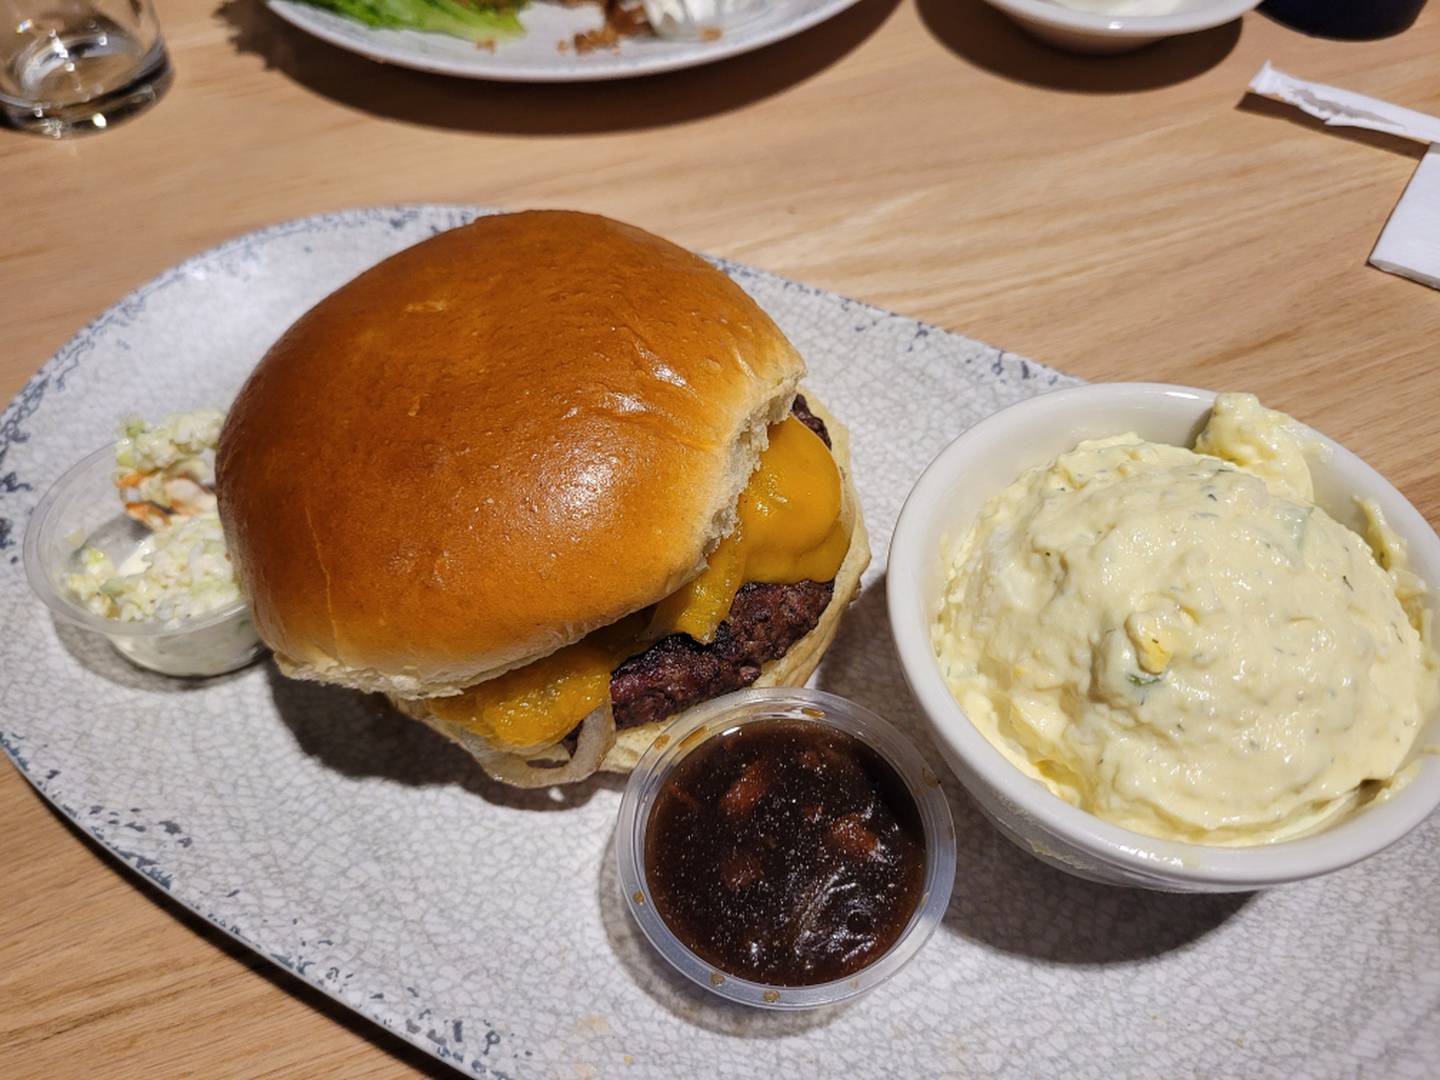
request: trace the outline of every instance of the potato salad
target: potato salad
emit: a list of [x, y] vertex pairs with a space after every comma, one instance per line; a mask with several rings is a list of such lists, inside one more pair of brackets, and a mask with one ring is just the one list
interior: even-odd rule
[[1009, 761], [1061, 797], [1111, 822], [1160, 838], [1224, 845], [1267, 843], [1313, 831], [1375, 794], [1400, 771], [1436, 699], [1437, 667], [1423, 585], [1405, 566], [1405, 552], [1374, 505], [1360, 506], [1364, 537], [1316, 507], [1306, 457], [1317, 449], [1298, 424], [1246, 394], [1224, 394], [1193, 449], [1147, 442], [1132, 433], [1085, 443], [1022, 476], [985, 506], [973, 528], [944, 551], [948, 585], [931, 637], [947, 683], [972, 722]]

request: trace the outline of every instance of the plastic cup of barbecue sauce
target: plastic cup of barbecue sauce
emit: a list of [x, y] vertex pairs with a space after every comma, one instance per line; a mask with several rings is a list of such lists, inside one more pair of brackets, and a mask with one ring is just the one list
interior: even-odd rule
[[947, 908], [956, 867], [953, 821], [937, 777], [910, 740], [865, 707], [831, 694], [799, 688], [740, 690], [695, 708], [653, 743], [632, 773], [620, 807], [616, 844], [620, 884], [632, 914], [653, 946], [686, 977], [726, 999], [761, 1008], [792, 1010], [836, 1004], [869, 991], [897, 972], [928, 940]]

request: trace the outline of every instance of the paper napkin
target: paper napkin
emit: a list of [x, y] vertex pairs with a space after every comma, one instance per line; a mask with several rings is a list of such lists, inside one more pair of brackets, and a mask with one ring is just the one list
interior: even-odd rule
[[1440, 118], [1339, 88], [1296, 78], [1266, 63], [1248, 86], [1251, 92], [1290, 104], [1330, 125], [1361, 127], [1431, 144], [1372, 251], [1369, 262], [1381, 270], [1412, 279], [1435, 288], [1440, 288]]

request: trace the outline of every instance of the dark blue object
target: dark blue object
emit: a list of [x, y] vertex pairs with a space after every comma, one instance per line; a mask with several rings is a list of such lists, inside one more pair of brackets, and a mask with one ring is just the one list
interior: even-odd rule
[[1260, 11], [1277, 21], [1305, 33], [1324, 37], [1348, 39], [1371, 39], [1391, 36], [1410, 28], [1427, 0], [1268, 0], [1260, 6]]

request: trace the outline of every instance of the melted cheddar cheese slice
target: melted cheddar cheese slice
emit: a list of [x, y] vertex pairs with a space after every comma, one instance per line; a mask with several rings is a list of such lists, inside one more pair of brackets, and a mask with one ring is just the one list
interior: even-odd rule
[[456, 696], [434, 699], [428, 706], [438, 718], [460, 725], [482, 737], [493, 747], [519, 753], [534, 753], [559, 741], [609, 696], [610, 675], [615, 663], [609, 651], [598, 647], [587, 637], [546, 657], [482, 683]]
[[709, 643], [727, 614], [739, 588], [746, 582], [785, 584], [808, 580], [828, 581], [834, 578], [848, 549], [849, 533], [841, 519], [841, 479], [831, 452], [817, 435], [793, 416], [771, 427], [768, 446], [737, 505], [737, 526], [711, 553], [701, 574], [658, 604], [648, 634], [654, 640], [672, 633], [685, 633], [703, 643]]
[[747, 582], [783, 584], [809, 580], [833, 580], [848, 550], [850, 534], [843, 515], [841, 479], [834, 458], [822, 440], [793, 416], [770, 427], [768, 445], [737, 504], [737, 526], [714, 548], [701, 574], [656, 605], [647, 626], [640, 616], [629, 617], [533, 663], [477, 685], [456, 696], [435, 699], [428, 704], [437, 717], [475, 732], [495, 747], [524, 755], [557, 743], [588, 714], [608, 700], [610, 674], [619, 663], [665, 635], [682, 632], [702, 642], [711, 642], [741, 586]]

